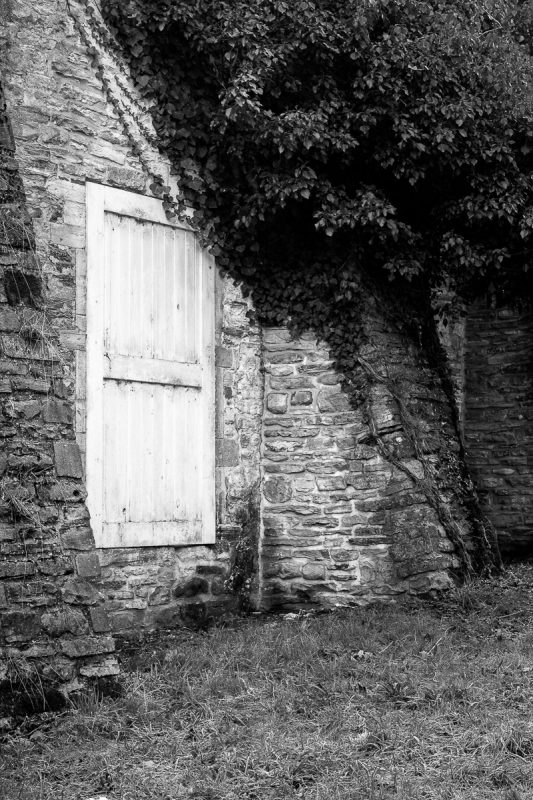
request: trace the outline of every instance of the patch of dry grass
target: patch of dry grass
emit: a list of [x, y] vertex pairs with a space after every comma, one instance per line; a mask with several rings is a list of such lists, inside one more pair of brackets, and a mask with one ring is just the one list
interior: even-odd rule
[[12, 736], [4, 747], [0, 798], [11, 800], [81, 800], [101, 793], [113, 800], [280, 800], [285, 797], [316, 800], [525, 800], [533, 796], [533, 567], [523, 565], [510, 568], [500, 580], [476, 582], [442, 603], [379, 607], [297, 619], [269, 618], [186, 638], [169, 650], [163, 644], [143, 648], [124, 676], [125, 697], [117, 699], [88, 697], [76, 708], [26, 736]]

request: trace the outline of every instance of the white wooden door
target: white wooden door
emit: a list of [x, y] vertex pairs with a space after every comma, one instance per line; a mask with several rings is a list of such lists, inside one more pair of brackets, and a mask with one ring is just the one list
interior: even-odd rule
[[86, 461], [88, 504], [97, 547], [129, 547], [210, 543], [215, 541], [214, 428], [214, 267], [212, 259], [200, 248], [193, 233], [184, 226], [169, 224], [159, 200], [104, 186], [87, 183], [87, 450]]

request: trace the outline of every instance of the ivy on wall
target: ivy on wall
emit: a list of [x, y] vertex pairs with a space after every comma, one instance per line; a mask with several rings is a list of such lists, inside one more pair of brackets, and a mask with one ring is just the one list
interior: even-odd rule
[[[360, 345], [365, 336], [362, 310], [369, 292], [378, 298], [382, 310], [446, 376], [441, 353], [435, 362], [433, 307], [435, 294], [443, 289], [466, 300], [485, 292], [502, 301], [527, 295], [533, 238], [533, 73], [530, 53], [533, 3], [466, 0], [270, 0], [251, 4], [242, 0], [103, 0], [103, 14], [116, 35], [144, 99], [149, 105], [159, 145], [170, 158], [183, 194], [174, 198], [159, 178], [151, 185], [171, 214], [194, 208], [193, 222], [220, 264], [252, 296], [259, 319], [271, 324], [287, 324], [297, 330], [311, 329], [328, 344], [354, 403], [363, 403], [374, 377], [361, 360]], [[472, 501], [472, 488], [463, 469], [463, 496]], [[490, 545], [482, 544], [486, 561], [494, 558]]]
[[184, 201], [194, 209], [197, 226], [208, 238], [219, 263], [255, 291], [262, 310], [272, 315], [277, 284], [294, 291], [303, 281], [291, 281], [290, 272], [304, 272], [317, 294], [339, 291], [350, 301], [350, 265], [354, 264], [373, 274], [392, 278], [394, 291], [451, 284], [458, 292], [479, 292], [492, 284], [497, 292], [513, 291], [515, 278], [530, 260], [533, 217], [531, 174], [533, 166], [532, 68], [530, 55], [516, 40], [529, 30], [525, 13], [530, 4], [424, 1], [392, 2], [381, 0], [271, 2], [155, 0], [149, 2], [105, 0], [103, 8], [119, 35], [144, 98], [150, 101], [160, 145], [169, 155], [179, 177]]

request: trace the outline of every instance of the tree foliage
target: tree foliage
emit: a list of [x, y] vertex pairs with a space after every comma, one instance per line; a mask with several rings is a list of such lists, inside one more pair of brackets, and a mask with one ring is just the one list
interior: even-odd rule
[[260, 312], [273, 319], [324, 313], [323, 300], [352, 300], [357, 290], [354, 269], [391, 288], [389, 295], [415, 307], [443, 285], [467, 297], [489, 290], [500, 297], [523, 296], [533, 245], [533, 134], [532, 3], [470, 0], [263, 0], [257, 4], [242, 0], [105, 0], [104, 9], [129, 57], [138, 84], [150, 102], [160, 146], [169, 154], [184, 194], [180, 202], [195, 209], [195, 222], [208, 238], [220, 265], [252, 290]]

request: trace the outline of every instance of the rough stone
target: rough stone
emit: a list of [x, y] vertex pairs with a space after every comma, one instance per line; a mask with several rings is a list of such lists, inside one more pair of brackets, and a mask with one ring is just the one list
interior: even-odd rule
[[11, 610], [2, 613], [0, 620], [0, 625], [2, 630], [2, 634], [5, 638], [7, 642], [23, 642], [31, 640], [38, 635], [40, 628], [39, 621], [37, 615], [34, 611], [24, 610]]
[[90, 528], [71, 528], [61, 533], [61, 537], [64, 546], [69, 549], [76, 550], [87, 550], [94, 547], [94, 538]]
[[274, 477], [265, 481], [263, 488], [264, 498], [271, 503], [282, 503], [290, 500], [292, 493], [291, 483], [288, 479], [281, 477]]
[[97, 553], [89, 553], [77, 555], [75, 559], [77, 572], [80, 577], [87, 578], [98, 577], [101, 573], [100, 561]]
[[59, 477], [82, 478], [83, 471], [80, 453], [78, 444], [73, 441], [56, 441], [54, 444], [54, 457], [56, 472]]
[[233, 349], [221, 346], [217, 346], [215, 354], [215, 363], [218, 367], [231, 369], [233, 366]]
[[29, 420], [37, 417], [41, 414], [42, 405], [39, 401], [33, 400], [21, 401], [13, 404], [14, 412]]
[[[132, 631], [137, 631], [143, 628], [143, 612], [136, 610], [127, 610], [121, 605], [116, 609], [109, 608], [109, 616], [112, 628], [112, 632], [117, 633], [124, 633]], [[162, 625], [154, 624], [154, 627], [166, 627]], [[107, 606], [111, 605], [108, 600]]]
[[328, 475], [324, 476], [318, 476], [316, 480], [318, 489], [321, 491], [332, 491], [345, 490], [347, 483], [347, 477], [344, 475]]
[[78, 658], [106, 653], [113, 652], [115, 648], [115, 644], [113, 638], [109, 636], [107, 637], [101, 637], [89, 638], [89, 637], [70, 639], [66, 639], [61, 642], [61, 648], [63, 653], [70, 658]]
[[67, 607], [67, 608], [45, 613], [41, 618], [41, 623], [45, 631], [50, 635], [54, 637], [58, 637], [65, 633], [76, 635], [88, 634], [89, 628], [88, 622], [81, 611]]
[[[120, 671], [120, 668], [116, 658], [112, 657], [106, 657], [108, 658], [100, 659], [94, 663], [84, 663], [80, 668], [79, 672], [83, 677], [94, 678], [113, 676], [119, 675]], [[94, 800], [98, 800], [98, 798], [94, 798]]]
[[81, 502], [86, 498], [86, 492], [85, 488], [81, 483], [70, 480], [62, 479], [53, 484], [50, 488], [48, 495], [50, 500], [63, 503], [66, 502], [72, 502], [76, 503]]
[[8, 308], [0, 309], [0, 331], [4, 331], [11, 332], [19, 330], [20, 326], [20, 322], [17, 313], [13, 310]]
[[325, 566], [321, 564], [316, 564], [310, 563], [305, 565], [302, 569], [302, 573], [303, 577], [309, 580], [324, 580], [326, 572]]
[[292, 392], [291, 397], [291, 406], [308, 406], [312, 404], [313, 400], [313, 395], [311, 391], [303, 390]]
[[345, 394], [341, 393], [339, 389], [323, 389], [318, 394], [317, 400], [318, 410], [321, 412], [336, 412], [348, 410], [350, 407], [348, 398]]
[[21, 561], [15, 562], [7, 561], [5, 562], [0, 562], [0, 578], [4, 578], [29, 577], [35, 574], [35, 566], [33, 562], [29, 561]]
[[70, 407], [66, 402], [57, 400], [52, 398], [45, 403], [43, 409], [43, 418], [46, 423], [55, 423], [68, 424], [72, 422], [72, 411]]
[[53, 580], [60, 578], [66, 575], [71, 575], [74, 571], [74, 566], [72, 557], [69, 555], [62, 556], [52, 555], [54, 556], [45, 559], [41, 559], [38, 564], [38, 572], [42, 575], [46, 576]]
[[16, 392], [22, 392], [26, 391], [41, 394], [48, 394], [50, 390], [50, 382], [49, 380], [34, 378], [21, 378], [15, 377], [11, 379], [12, 390]]
[[95, 605], [102, 601], [103, 597], [92, 584], [80, 578], [69, 578], [62, 589], [62, 596], [65, 602], [70, 604], [89, 605]]
[[238, 466], [240, 453], [239, 448], [239, 442], [236, 440], [227, 438], [220, 440], [217, 444], [216, 456], [217, 458], [217, 465], [221, 467], [233, 467]]
[[277, 414], [282, 414], [286, 413], [288, 405], [288, 394], [276, 392], [272, 392], [267, 395], [267, 410], [272, 413]]

